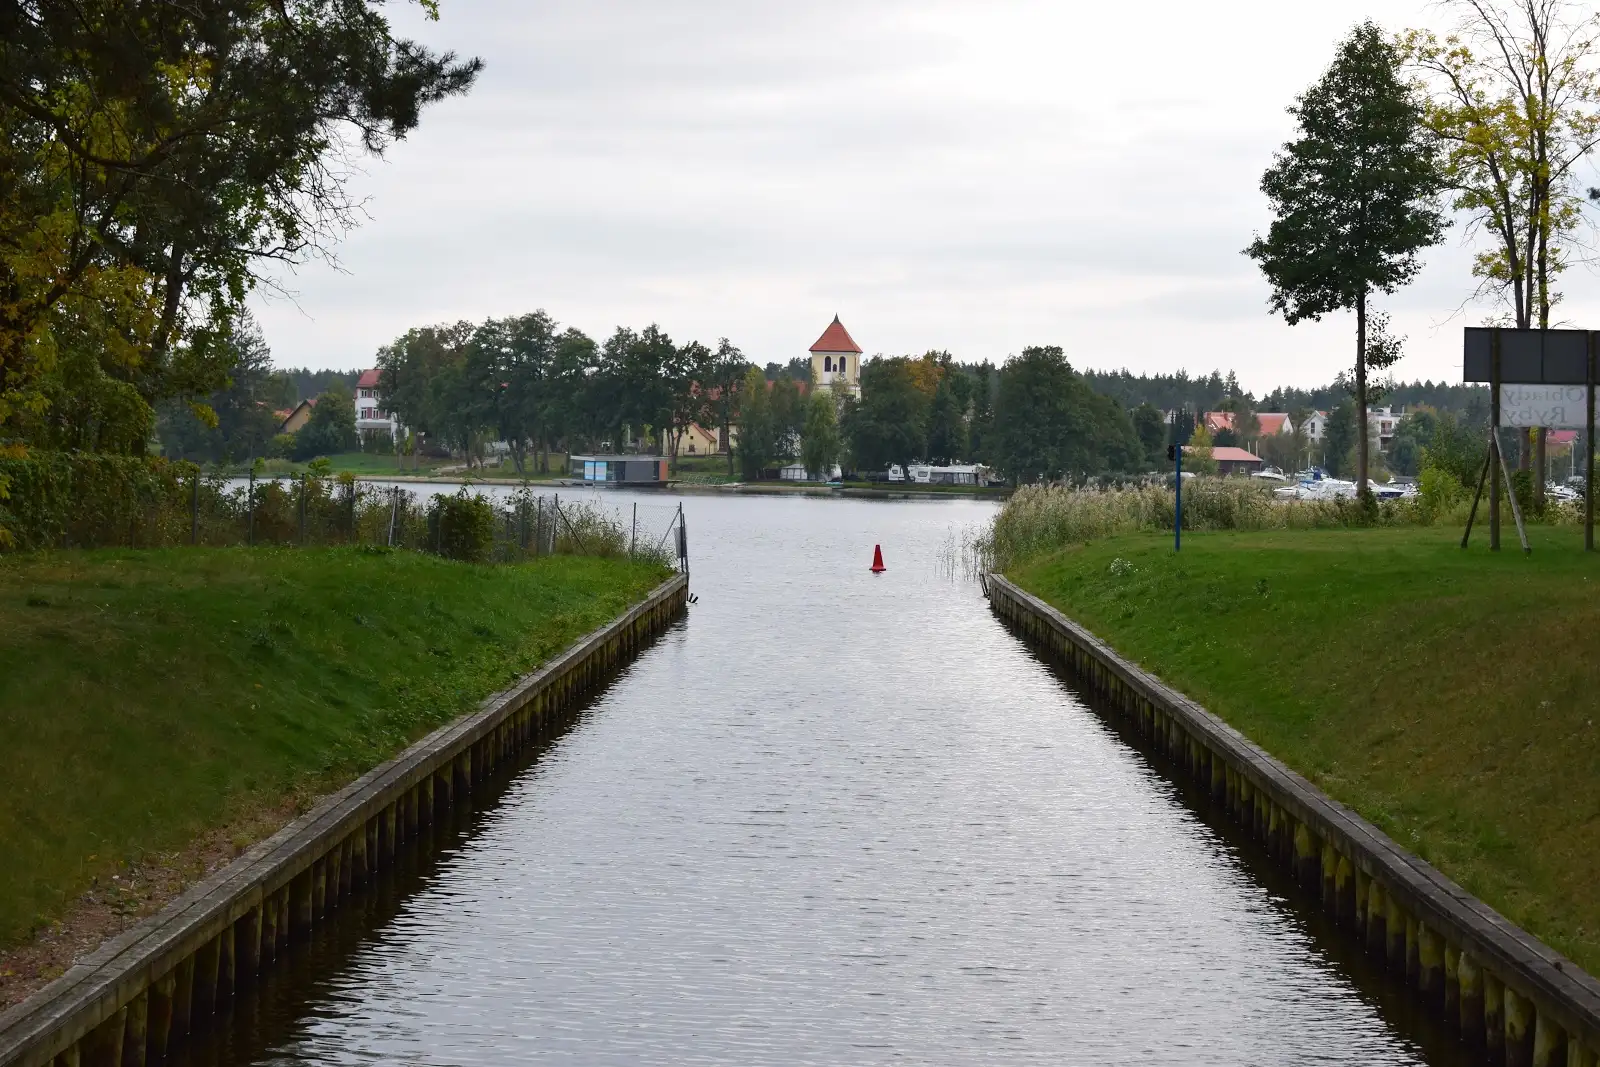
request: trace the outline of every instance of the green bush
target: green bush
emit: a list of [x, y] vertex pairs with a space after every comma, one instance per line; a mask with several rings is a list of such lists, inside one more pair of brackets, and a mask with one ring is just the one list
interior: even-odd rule
[[428, 511], [429, 534], [433, 551], [448, 558], [472, 562], [488, 562], [495, 549], [497, 513], [492, 503], [481, 494], [469, 496], [464, 488], [454, 495], [441, 495], [433, 498]]

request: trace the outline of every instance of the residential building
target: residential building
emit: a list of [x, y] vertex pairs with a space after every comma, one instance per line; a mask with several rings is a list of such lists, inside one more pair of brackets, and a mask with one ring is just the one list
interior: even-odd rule
[[1387, 453], [1397, 427], [1406, 418], [1408, 413], [1403, 411], [1395, 411], [1388, 407], [1368, 408], [1369, 430], [1369, 441], [1375, 441], [1380, 452]]
[[[1258, 412], [1256, 416], [1259, 429], [1258, 436], [1268, 436], [1280, 433], [1293, 433], [1295, 429], [1288, 413]], [[1213, 435], [1224, 430], [1233, 431], [1235, 427], [1234, 413], [1226, 411], [1209, 411], [1202, 414], [1209, 432]]]
[[810, 349], [813, 379], [821, 387], [832, 387], [852, 395], [860, 395], [860, 367], [862, 352], [836, 315], [831, 323]]
[[[1217, 463], [1218, 473], [1224, 475], [1241, 474], [1248, 475], [1263, 468], [1263, 459], [1242, 448], [1231, 446], [1212, 446], [1212, 458]], [[1185, 446], [1185, 453], [1191, 452], [1192, 448]]]
[[296, 433], [306, 425], [317, 402], [316, 397], [302, 401], [289, 411], [278, 413], [282, 415], [278, 433], [283, 434], [291, 434]]
[[1320, 442], [1326, 430], [1328, 418], [1328, 412], [1322, 411], [1312, 411], [1305, 420], [1304, 427], [1307, 439], [1312, 442]]
[[690, 424], [678, 438], [675, 457], [715, 455], [723, 451], [719, 445], [719, 431], [703, 427], [698, 424]]
[[355, 401], [357, 433], [365, 439], [371, 436], [385, 436], [392, 441], [400, 434], [402, 428], [393, 414], [383, 409], [378, 391], [379, 372], [376, 368], [362, 371], [357, 383]]

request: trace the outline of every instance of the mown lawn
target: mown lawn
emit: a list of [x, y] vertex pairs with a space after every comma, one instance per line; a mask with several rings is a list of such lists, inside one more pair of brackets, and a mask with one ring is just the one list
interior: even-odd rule
[[368, 769], [618, 614], [666, 577], [647, 564], [560, 556], [516, 566], [474, 566], [406, 552], [260, 548], [74, 551], [0, 558], [0, 837], [0, 945], [14, 943], [59, 914], [94, 880], [153, 851], [173, 850], [253, 804], [278, 803], [288, 792], [328, 790]]
[[1600, 617], [1600, 555], [1581, 552], [1581, 529], [1538, 527], [1531, 559], [1513, 547], [1493, 556], [1480, 535], [1469, 552], [1459, 549], [1459, 531], [1446, 528], [1185, 534], [1181, 555], [1173, 555], [1170, 536], [1129, 536], [1094, 543], [1021, 566], [1012, 577], [1223, 718], [1511, 918], [1592, 971], [1600, 972]]

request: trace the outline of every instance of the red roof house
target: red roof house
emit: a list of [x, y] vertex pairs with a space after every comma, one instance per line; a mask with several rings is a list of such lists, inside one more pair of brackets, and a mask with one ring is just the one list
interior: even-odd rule
[[[1212, 458], [1217, 464], [1219, 474], [1225, 475], [1234, 474], [1249, 474], [1262, 468], [1263, 460], [1243, 448], [1231, 446], [1212, 446]], [[1192, 452], [1191, 446], [1185, 446], [1185, 453]]]
[[378, 369], [370, 369], [362, 372], [357, 383], [357, 388], [371, 388], [375, 389], [378, 385], [380, 372]]

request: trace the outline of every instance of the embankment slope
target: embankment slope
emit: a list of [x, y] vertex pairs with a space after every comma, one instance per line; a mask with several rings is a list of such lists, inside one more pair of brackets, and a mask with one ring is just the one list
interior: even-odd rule
[[1203, 705], [1513, 920], [1591, 971], [1600, 969], [1600, 679], [1600, 559], [1581, 553], [1581, 530], [1544, 528], [1534, 555], [1458, 548], [1459, 533], [1438, 527], [1398, 529], [1185, 534], [1181, 555], [1174, 556], [1168, 536], [1113, 537], [1016, 567], [1010, 577]]

